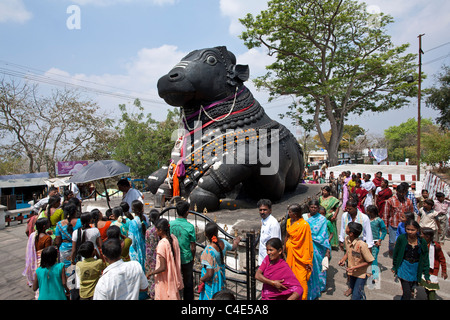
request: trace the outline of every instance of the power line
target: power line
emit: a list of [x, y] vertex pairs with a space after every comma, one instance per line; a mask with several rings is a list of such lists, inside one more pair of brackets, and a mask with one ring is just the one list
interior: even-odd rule
[[[153, 104], [167, 105], [165, 103], [155, 99], [136, 96], [145, 95], [142, 93], [136, 93], [131, 90], [101, 84], [91, 81], [78, 79], [77, 81], [96, 85], [102, 87], [111, 88], [132, 93], [134, 95], [105, 90], [86, 85], [76, 84], [74, 83], [56, 79], [51, 77], [40, 75], [33, 73], [29, 70], [33, 70], [42, 72], [44, 71], [38, 69], [24, 66], [0, 60], [0, 61], [7, 65], [12, 66], [27, 71], [26, 72], [0, 67], [0, 73], [14, 77], [17, 77], [36, 82], [44, 83], [57, 86], [68, 86], [80, 89], [84, 91], [126, 100], [133, 100], [137, 98], [142, 102]], [[47, 74], [52, 74], [65, 79], [74, 80], [74, 79], [57, 73], [47, 72]]]
[[438, 61], [442, 59], [444, 59], [448, 57], [450, 57], [450, 53], [449, 53], [445, 55], [432, 60], [424, 63], [421, 65], [424, 65], [432, 63]]
[[433, 50], [437, 49], [446, 45], [450, 44], [450, 42], [449, 42], [442, 44], [435, 47], [427, 50], [423, 52], [426, 53]]

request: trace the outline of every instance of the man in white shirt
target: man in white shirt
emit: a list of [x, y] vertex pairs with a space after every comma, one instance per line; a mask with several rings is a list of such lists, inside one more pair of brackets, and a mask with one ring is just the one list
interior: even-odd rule
[[133, 261], [124, 262], [120, 257], [122, 249], [119, 239], [108, 239], [102, 246], [102, 251], [108, 265], [108, 267], [104, 269], [103, 274], [96, 285], [93, 300], [139, 300], [139, 293], [147, 290], [148, 286], [148, 281], [139, 262]]
[[342, 250], [344, 249], [344, 242], [346, 234], [345, 231], [346, 227], [349, 222], [355, 222], [360, 223], [363, 227], [363, 231], [360, 236], [362, 240], [366, 242], [369, 249], [374, 245], [372, 232], [370, 222], [370, 220], [368, 216], [357, 209], [358, 202], [353, 199], [349, 199], [347, 202], [345, 211], [342, 216], [341, 220], [341, 224], [339, 236], [339, 243]]
[[131, 210], [132, 206], [132, 202], [135, 200], [139, 200], [144, 204], [142, 194], [139, 190], [132, 188], [130, 182], [125, 178], [120, 180], [119, 180], [117, 184], [119, 191], [123, 192], [123, 197], [122, 201], [123, 201], [127, 202]]
[[259, 249], [258, 264], [261, 265], [263, 261], [267, 254], [266, 247], [266, 242], [270, 239], [276, 237], [281, 240], [281, 229], [279, 224], [275, 217], [271, 216], [272, 210], [272, 204], [270, 200], [266, 199], [262, 199], [258, 201], [257, 205], [261, 219], [261, 227], [259, 245]]
[[[48, 196], [42, 199], [35, 204], [33, 205], [32, 210], [33, 210], [35, 214], [39, 214], [41, 209], [43, 209], [48, 203], [50, 197], [60, 194], [58, 193], [58, 189], [55, 187], [49, 187], [48, 192]], [[62, 198], [61, 201], [63, 200]]]

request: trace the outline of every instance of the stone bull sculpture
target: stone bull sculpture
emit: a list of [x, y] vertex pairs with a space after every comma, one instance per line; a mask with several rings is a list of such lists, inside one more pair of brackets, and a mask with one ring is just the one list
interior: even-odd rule
[[184, 127], [178, 134], [172, 154], [171, 165], [160, 169], [150, 175], [147, 181], [148, 190], [154, 193], [165, 193], [169, 187], [174, 196], [181, 196], [189, 200], [192, 208], [196, 207], [198, 211], [204, 210], [213, 211], [219, 209], [221, 199], [233, 197], [237, 199], [255, 199], [266, 198], [276, 201], [286, 192], [295, 190], [303, 174], [304, 166], [303, 151], [290, 131], [279, 123], [269, 118], [262, 107], [243, 83], [249, 78], [249, 66], [236, 64], [235, 55], [224, 46], [193, 51], [186, 56], [167, 74], [160, 78], [157, 85], [159, 94], [169, 105], [181, 107], [181, 121]]

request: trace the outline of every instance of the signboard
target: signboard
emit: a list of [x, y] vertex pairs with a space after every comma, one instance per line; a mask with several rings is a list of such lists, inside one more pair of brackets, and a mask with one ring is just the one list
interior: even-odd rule
[[56, 165], [56, 175], [59, 176], [72, 176], [82, 168], [87, 165], [94, 162], [94, 160], [81, 160], [77, 161], [58, 161]]

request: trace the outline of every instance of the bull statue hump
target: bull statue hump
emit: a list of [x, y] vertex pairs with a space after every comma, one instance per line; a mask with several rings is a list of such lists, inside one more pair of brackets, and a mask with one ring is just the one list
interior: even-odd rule
[[294, 191], [302, 177], [304, 168], [303, 151], [291, 132], [281, 124], [269, 118], [263, 108], [244, 84], [249, 78], [249, 66], [237, 64], [235, 55], [224, 46], [193, 51], [183, 58], [170, 72], [159, 79], [157, 86], [159, 95], [170, 105], [180, 108], [182, 126], [177, 133], [177, 137], [168, 166], [160, 169], [150, 175], [147, 181], [147, 189], [154, 194], [165, 194], [166, 199], [179, 196], [189, 200], [192, 209], [212, 211], [218, 210], [222, 199], [232, 198], [257, 200], [263, 198], [279, 201], [285, 192]]

